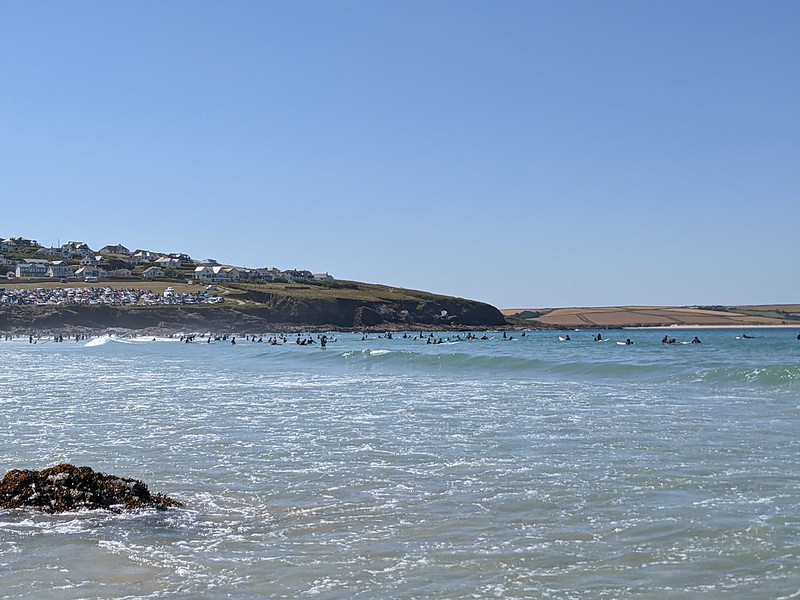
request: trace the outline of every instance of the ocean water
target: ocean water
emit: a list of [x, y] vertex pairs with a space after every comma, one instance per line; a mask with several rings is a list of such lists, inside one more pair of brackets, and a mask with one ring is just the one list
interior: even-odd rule
[[[572, 342], [559, 342], [557, 333], [543, 332], [433, 345], [409, 338], [382, 339], [342, 333], [328, 347], [194, 341], [94, 339], [88, 342], [0, 341], [0, 457], [5, 468], [44, 468], [64, 461], [147, 482], [151, 491], [167, 493], [186, 503], [186, 508], [119, 515], [93, 511], [49, 516], [26, 510], [0, 510], [0, 598], [70, 599], [125, 598], [431, 598], [685, 599], [696, 598], [800, 599], [800, 345], [796, 330], [749, 330], [755, 339], [738, 339], [740, 330], [673, 330], [668, 335], [685, 341], [698, 334], [703, 344], [661, 346], [662, 331], [601, 332], [612, 340], [594, 343], [591, 332], [571, 332]], [[629, 336], [635, 345], [616, 345]]]

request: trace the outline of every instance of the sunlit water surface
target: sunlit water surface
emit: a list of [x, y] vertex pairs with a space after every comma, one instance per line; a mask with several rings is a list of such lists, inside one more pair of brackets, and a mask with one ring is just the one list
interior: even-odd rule
[[[573, 332], [569, 343], [548, 332], [433, 345], [399, 335], [391, 340], [341, 334], [329, 347], [240, 343], [96, 339], [90, 343], [15, 340], [0, 343], [0, 455], [4, 468], [44, 468], [64, 461], [147, 482], [151, 491], [168, 493], [185, 503], [186, 508], [119, 515], [96, 512], [46, 515], [26, 510], [0, 510], [0, 598], [582, 598], [643, 598], [732, 597], [773, 599], [800, 598], [800, 345], [793, 330], [758, 330], [756, 339], [738, 340], [739, 331], [669, 332], [683, 341], [699, 334], [701, 345], [661, 346], [658, 331], [602, 332], [612, 340], [597, 344], [588, 332]], [[636, 345], [616, 345], [628, 336]]]

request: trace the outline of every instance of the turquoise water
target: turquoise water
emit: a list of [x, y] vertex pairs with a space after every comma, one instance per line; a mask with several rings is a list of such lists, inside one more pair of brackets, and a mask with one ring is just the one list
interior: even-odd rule
[[[86, 343], [15, 340], [0, 343], [0, 455], [4, 468], [41, 468], [65, 461], [140, 480], [187, 503], [184, 509], [123, 515], [89, 512], [50, 516], [22, 510], [0, 511], [0, 598], [639, 598], [736, 597], [772, 599], [800, 597], [800, 345], [796, 330], [749, 330], [756, 339], [738, 340], [734, 330], [671, 331], [668, 335], [687, 341], [698, 334], [703, 344], [661, 346], [662, 331], [601, 332], [612, 341], [594, 343], [591, 332], [571, 332], [572, 342], [559, 342], [556, 333], [537, 333], [433, 345], [400, 337], [362, 341], [360, 335], [341, 335], [329, 347], [240, 343], [112, 340], [105, 338]], [[629, 337], [637, 343], [627, 347], [613, 342]]]

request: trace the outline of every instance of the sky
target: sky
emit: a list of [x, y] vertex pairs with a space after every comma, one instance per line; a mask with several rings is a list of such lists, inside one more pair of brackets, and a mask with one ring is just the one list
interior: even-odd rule
[[341, 278], [423, 290], [485, 301], [502, 308], [581, 306], [797, 303], [800, 244], [800, 3], [795, 1], [472, 1], [160, 1], [0, 2], [0, 235], [32, 238], [47, 246], [72, 240], [188, 254], [240, 266], [308, 269]]

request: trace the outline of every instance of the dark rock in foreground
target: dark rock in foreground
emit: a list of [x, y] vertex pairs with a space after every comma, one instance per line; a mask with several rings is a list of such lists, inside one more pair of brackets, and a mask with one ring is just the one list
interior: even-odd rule
[[0, 509], [32, 507], [48, 513], [82, 510], [103, 509], [117, 511], [151, 508], [162, 510], [172, 507], [180, 507], [181, 503], [163, 494], [151, 494], [144, 482], [99, 473], [88, 467], [79, 467], [69, 464], [63, 464], [37, 471], [12, 469], [0, 482]]

